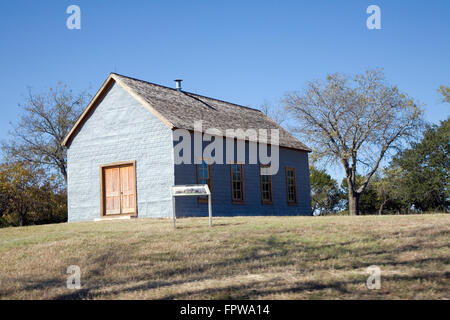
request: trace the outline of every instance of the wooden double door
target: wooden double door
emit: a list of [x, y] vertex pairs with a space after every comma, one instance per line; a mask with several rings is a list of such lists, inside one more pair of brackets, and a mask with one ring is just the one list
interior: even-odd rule
[[102, 178], [101, 185], [101, 198], [102, 204], [101, 212], [103, 216], [116, 215], [137, 215], [136, 204], [136, 185], [135, 162], [130, 163], [126, 163], [114, 164], [101, 167], [101, 174]]

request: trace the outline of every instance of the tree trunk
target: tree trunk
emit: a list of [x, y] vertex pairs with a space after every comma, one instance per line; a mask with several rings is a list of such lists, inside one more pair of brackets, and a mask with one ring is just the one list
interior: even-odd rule
[[67, 186], [67, 170], [66, 165], [61, 165], [59, 166], [60, 170], [60, 171], [63, 176], [64, 180]]
[[380, 206], [378, 214], [381, 215], [382, 215], [382, 213], [384, 206], [387, 202], [387, 199], [385, 199]]
[[349, 187], [348, 197], [349, 205], [349, 213], [352, 217], [353, 216], [359, 215], [359, 194], [351, 190], [353, 189]]
[[19, 226], [24, 226], [24, 219], [22, 214], [20, 212], [18, 215], [18, 222]]

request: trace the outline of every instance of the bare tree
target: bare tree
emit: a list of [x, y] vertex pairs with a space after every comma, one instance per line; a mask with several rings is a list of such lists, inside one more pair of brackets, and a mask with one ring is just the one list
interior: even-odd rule
[[8, 142], [3, 142], [2, 147], [7, 157], [12, 160], [25, 161], [35, 166], [55, 169], [67, 182], [66, 157], [66, 152], [65, 148], [61, 146], [62, 141], [73, 125], [77, 118], [81, 113], [83, 107], [91, 96], [86, 92], [82, 92], [76, 95], [65, 85], [59, 82], [55, 88], [50, 88], [49, 92], [42, 94], [33, 94], [30, 88], [24, 103], [18, 105], [22, 110], [21, 120], [19, 122], [10, 133], [11, 138]]
[[[337, 74], [329, 75], [325, 81], [308, 82], [304, 91], [300, 93], [296, 92], [287, 94], [286, 99], [287, 107], [296, 119], [296, 124], [292, 130], [301, 134], [315, 149], [318, 158], [325, 158], [341, 164], [344, 168], [349, 188], [348, 197], [350, 215], [359, 215], [358, 198], [366, 188], [371, 178], [377, 170], [383, 158], [391, 151], [402, 147], [404, 142], [415, 136], [420, 130], [423, 124], [421, 116], [422, 112], [412, 98], [400, 92], [397, 87], [387, 84], [382, 70], [369, 70], [364, 73], [353, 77]], [[356, 182], [357, 173], [363, 175], [363, 182], [357, 187]]]
[[272, 105], [269, 101], [265, 100], [261, 106], [260, 105], [259, 110], [269, 117], [274, 121], [281, 126], [284, 124], [287, 118], [285, 110], [279, 107]]

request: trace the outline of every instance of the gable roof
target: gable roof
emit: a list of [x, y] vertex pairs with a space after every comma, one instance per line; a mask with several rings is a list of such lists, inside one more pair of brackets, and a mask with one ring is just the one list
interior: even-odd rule
[[[217, 128], [225, 134], [225, 129], [269, 129], [279, 129], [279, 146], [310, 152], [311, 150], [259, 110], [183, 91], [179, 91], [175, 89], [128, 77], [114, 73], [112, 73], [84, 111], [64, 140], [62, 145], [68, 145], [87, 118], [93, 111], [98, 103], [104, 96], [114, 82], [118, 83], [131, 95], [171, 129], [179, 128], [194, 131], [194, 121], [203, 120], [202, 127], [203, 131], [209, 128]], [[252, 142], [252, 138], [246, 138]]]

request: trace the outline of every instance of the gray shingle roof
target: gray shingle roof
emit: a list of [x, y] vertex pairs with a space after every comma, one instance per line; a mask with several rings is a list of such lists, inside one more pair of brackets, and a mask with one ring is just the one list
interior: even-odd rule
[[306, 151], [311, 151], [309, 148], [298, 140], [259, 110], [254, 109], [223, 101], [171, 88], [128, 77], [114, 73], [122, 82], [147, 102], [153, 108], [177, 128], [193, 130], [195, 121], [202, 120], [203, 131], [209, 128], [216, 128], [225, 133], [225, 129], [255, 129], [258, 133], [258, 129], [279, 129], [279, 146], [286, 147]]

